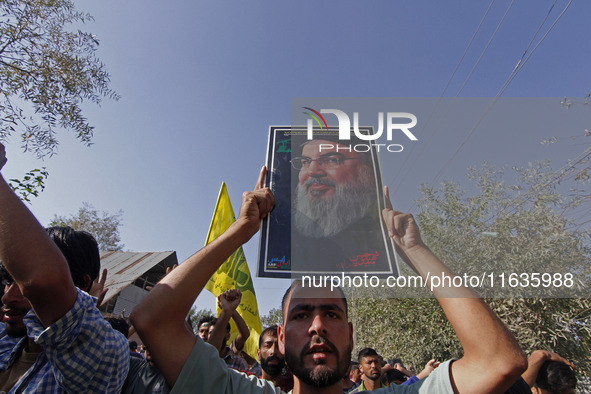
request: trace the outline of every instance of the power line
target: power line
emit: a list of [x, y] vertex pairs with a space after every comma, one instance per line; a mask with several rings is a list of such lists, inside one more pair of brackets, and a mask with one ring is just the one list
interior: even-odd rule
[[503, 23], [511, 8], [514, 3], [514, 0], [512, 0], [502, 18], [499, 22], [495, 30], [490, 38], [481, 54], [477, 60], [469, 74], [458, 92], [456, 96], [460, 95], [475, 69], [484, 55], [493, 39]]
[[[452, 156], [440, 170], [434, 178], [430, 185], [435, 183], [439, 177], [443, 174], [473, 134], [482, 121], [495, 104], [498, 99], [506, 89], [518, 73], [531, 57], [533, 53], [546, 38], [564, 14], [571, 4], [572, 0], [568, 3], [544, 35], [525, 59], [523, 60], [529, 49], [551, 13], [558, 0], [555, 0], [526, 48], [517, 64], [491, 103], [464, 139]], [[512, 0], [484, 49], [457, 94], [456, 97], [461, 93], [489, 46], [509, 12], [515, 0]], [[444, 95], [457, 71], [482, 24], [494, 2], [493, 0], [486, 11], [461, 58], [448, 81], [440, 98]], [[406, 162], [405, 162], [393, 180], [394, 181], [401, 172]], [[434, 112], [432, 112], [427, 122], [429, 123]], [[416, 155], [412, 163], [414, 164], [418, 158]], [[431, 139], [437, 130], [435, 130], [430, 137]], [[435, 107], [439, 106], [439, 99]], [[414, 149], [415, 146], [412, 147], [411, 154]], [[431, 140], [427, 140], [427, 144]], [[393, 194], [399, 189], [397, 188]], [[408, 170], [405, 175], [408, 174]]]
[[[574, 0], [570, 0], [563, 10], [558, 16], [545, 34], [536, 45], [529, 54], [525, 60], [521, 64], [521, 58], [514, 69], [497, 94], [498, 97], [503, 93], [519, 72], [524, 66], [538, 47], [545, 39], [570, 6], [573, 1]], [[552, 6], [548, 14], [544, 20], [544, 23], [547, 18], [550, 12], [554, 6], [555, 2]], [[541, 25], [539, 30], [541, 29]], [[522, 57], [523, 60], [523, 54]]]
[[468, 44], [450, 77], [442, 93], [441, 92], [441, 97], [443, 97], [461, 64], [469, 49], [476, 36], [480, 29], [495, 1], [496, 0], [492, 0], [482, 18], [480, 22], [472, 36]]
[[[452, 156], [440, 170], [433, 180], [431, 184], [435, 183], [439, 177], [448, 167], [458, 154], [463, 147], [467, 142], [484, 118], [492, 108], [498, 99], [515, 76], [521, 69], [529, 59], [535, 50], [540, 45], [564, 14], [572, 2], [574, 0], [570, 0], [569, 2], [561, 13], [556, 19], [542, 38], [530, 53], [521, 66], [515, 68], [501, 89], [497, 94], [490, 105], [486, 109], [483, 115], [479, 119], [475, 125], [470, 131]], [[488, 43], [471, 72], [462, 86], [458, 94], [462, 91], [472, 72], [486, 51], [489, 45], [513, 4], [513, 0], [509, 6]], [[546, 15], [540, 26], [532, 38], [522, 57], [522, 59], [539, 31], [547, 19], [555, 4], [556, 4], [556, 0]]]
[[[535, 38], [540, 31], [547, 20], [551, 12], [556, 4], [558, 0], [555, 0], [553, 4], [551, 6], [545, 17], [542, 21], [540, 25], [532, 37], [528, 45], [524, 51], [521, 57], [514, 68], [511, 74], [511, 75], [517, 70], [525, 56], [535, 39]], [[507, 81], [503, 84], [503, 88], [507, 82]]]
[[[545, 34], [531, 51], [526, 59], [520, 65], [521, 59], [499, 91], [494, 98], [492, 102], [486, 109], [484, 113], [467, 135], [452, 156], [440, 170], [431, 183], [432, 186], [437, 180], [446, 170], [472, 135], [484, 118], [492, 108], [498, 99], [524, 65], [525, 65], [533, 53], [545, 39], [569, 7], [573, 0], [570, 0], [563, 10], [553, 23]], [[485, 52], [497, 31], [505, 18], [513, 3], [512, 1], [488, 43], [477, 62], [472, 70], [473, 71]], [[540, 30], [554, 7], [556, 0], [546, 15], [540, 26], [530, 41], [530, 43], [524, 52], [522, 58], [528, 50]], [[472, 72], [471, 72], [462, 86], [458, 94], [462, 91]]]
[[[492, 0], [481, 19], [478, 25], [451, 75], [436, 104], [434, 110], [430, 113], [429, 117], [422, 128], [424, 131], [430, 123], [435, 109], [438, 107], [442, 97], [444, 96], [456, 73], [463, 61], [476, 36], [480, 30], [487, 16], [495, 1], [496, 0]], [[392, 179], [390, 183], [393, 184], [398, 185], [393, 191], [392, 195], [395, 195], [403, 181], [408, 174], [408, 169], [400, 182], [396, 182], [400, 174], [402, 174], [406, 166], [411, 161], [404, 161], [404, 163], [399, 167], [397, 172]], [[409, 166], [412, 168], [420, 155], [424, 152], [430, 141], [435, 135], [438, 129], [434, 129], [431, 135], [427, 136], [426, 141], [418, 155], [412, 155], [416, 145], [412, 145], [412, 148], [410, 149], [409, 156], [414, 158]]]

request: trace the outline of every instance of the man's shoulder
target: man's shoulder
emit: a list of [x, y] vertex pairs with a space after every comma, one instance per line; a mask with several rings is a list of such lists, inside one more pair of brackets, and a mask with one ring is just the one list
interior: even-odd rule
[[362, 381], [361, 383], [357, 385], [357, 386], [353, 388], [349, 391], [348, 390], [348, 394], [358, 393], [361, 392], [366, 391], [365, 387], [364, 386]]
[[121, 393], [125, 394], [148, 393], [159, 393], [169, 391], [168, 385], [159, 370], [155, 367], [150, 366], [148, 362], [144, 359], [136, 358], [132, 357], [130, 360], [130, 368], [124, 384]]
[[76, 301], [70, 310], [59, 319], [48, 327], [44, 327], [35, 315], [25, 316], [25, 323], [29, 336], [38, 344], [44, 347], [44, 353], [52, 367], [57, 380], [64, 390], [73, 392], [98, 390], [100, 388], [108, 392], [120, 390], [129, 369], [129, 349], [126, 338], [120, 332], [113, 330], [109, 323], [103, 318], [100, 312], [96, 307], [94, 298], [77, 288], [78, 294]]
[[0, 370], [3, 370], [7, 368], [11, 361], [12, 356], [16, 353], [19, 347], [24, 346], [24, 342], [26, 339], [26, 337], [17, 338], [7, 335], [6, 330], [4, 324], [0, 323]]
[[216, 349], [209, 344], [204, 343], [202, 339], [197, 337], [192, 351], [189, 357], [186, 361], [171, 391], [172, 394], [177, 393], [191, 392], [197, 389], [201, 392], [213, 393], [268, 394], [272, 393], [279, 394], [283, 393], [280, 388], [274, 386], [271, 382], [260, 379], [253, 375], [248, 375], [229, 368], [225, 362], [220, 358]]
[[400, 393], [409, 394], [415, 393], [422, 394], [434, 393], [443, 394], [452, 394], [454, 393], [451, 382], [449, 366], [453, 360], [448, 360], [435, 369], [427, 378], [422, 379], [415, 383], [410, 385], [391, 385], [387, 390], [379, 391], [382, 392]]
[[245, 359], [235, 353], [234, 352], [230, 347], [226, 347], [227, 350], [226, 355], [223, 359], [224, 359], [230, 368], [231, 368], [242, 371], [246, 371], [248, 368], [248, 364]]
[[0, 323], [0, 355], [7, 351], [12, 349], [17, 346], [17, 344], [25, 337], [12, 337], [7, 334], [5, 326], [3, 323]]
[[56, 340], [62, 341], [69, 336], [71, 338], [80, 335], [81, 331], [95, 333], [88, 338], [93, 342], [100, 342], [101, 347], [110, 348], [114, 342], [128, 353], [129, 352], [127, 342], [123, 334], [113, 330], [109, 323], [103, 318], [95, 303], [96, 299], [80, 289], [77, 289], [77, 298], [70, 310], [54, 323], [48, 327], [44, 327], [34, 313], [27, 314], [24, 319], [28, 334], [38, 343], [44, 346], [52, 344]]

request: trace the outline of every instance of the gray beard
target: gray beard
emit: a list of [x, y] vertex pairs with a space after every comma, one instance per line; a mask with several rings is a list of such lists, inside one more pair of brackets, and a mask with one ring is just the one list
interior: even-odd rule
[[312, 178], [305, 183], [310, 184], [316, 182], [329, 183], [335, 186], [335, 192], [332, 198], [325, 200], [313, 196], [309, 198], [307, 191], [308, 185], [297, 184], [294, 214], [295, 228], [303, 235], [313, 238], [328, 238], [336, 235], [353, 223], [365, 217], [373, 201], [375, 190], [375, 185], [373, 177], [373, 171], [366, 165], [362, 165], [359, 170], [357, 180], [343, 184], [331, 183], [322, 179]]

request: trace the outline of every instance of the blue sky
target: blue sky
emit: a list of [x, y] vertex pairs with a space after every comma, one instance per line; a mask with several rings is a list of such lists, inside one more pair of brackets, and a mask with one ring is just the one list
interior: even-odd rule
[[[44, 225], [54, 216], [75, 213], [84, 200], [108, 212], [124, 211], [121, 233], [126, 249], [137, 251], [176, 250], [181, 262], [203, 245], [221, 182], [225, 181], [237, 213], [242, 192], [251, 189], [265, 159], [269, 126], [290, 124], [292, 97], [440, 97], [488, 6], [490, 1], [354, 1], [332, 0], [287, 2], [271, 1], [231, 2], [209, 1], [76, 1], [78, 9], [90, 12], [96, 19], [82, 27], [100, 39], [99, 55], [112, 75], [112, 87], [122, 96], [118, 102], [104, 101], [101, 106], [85, 105], [86, 114], [95, 128], [94, 146], [86, 148], [67, 132], [59, 133], [59, 154], [40, 163], [32, 155], [21, 153], [16, 135], [8, 143], [9, 163], [4, 171], [6, 178], [17, 177], [29, 169], [43, 165], [51, 172], [45, 191], [30, 207]], [[580, 97], [591, 91], [591, 30], [588, 25], [591, 6], [589, 1], [575, 0], [505, 91], [502, 97]], [[494, 97], [516, 65], [554, 1], [528, 0], [515, 2], [459, 96], [464, 97]], [[440, 178], [462, 181], [467, 167], [481, 164], [485, 157], [495, 165], [523, 165], [530, 161], [551, 158], [557, 168], [584, 149], [572, 142], [551, 149], [540, 145], [541, 140], [554, 136], [567, 138], [584, 130], [544, 126], [534, 131], [493, 135], [477, 130]], [[381, 157], [385, 183], [398, 190], [393, 198], [404, 211], [412, 208], [420, 183], [431, 181], [460, 145], [468, 130], [462, 128], [431, 140], [420, 136], [411, 167], [396, 175], [409, 156]], [[455, 97], [476, 62], [511, 2], [496, 0], [444, 96]], [[278, 304], [287, 284], [287, 280], [255, 279], [255, 286], [262, 315]], [[570, 1], [558, 0], [533, 45], [535, 45]], [[258, 234], [244, 249], [253, 274], [256, 270]], [[213, 297], [201, 295], [197, 306], [214, 308]], [[590, 108], [581, 106], [577, 111], [589, 114]]]

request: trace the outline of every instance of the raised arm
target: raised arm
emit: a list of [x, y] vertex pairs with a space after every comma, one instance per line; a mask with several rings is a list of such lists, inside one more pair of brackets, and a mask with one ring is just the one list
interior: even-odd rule
[[[19, 290], [30, 302], [37, 316], [45, 327], [49, 326], [65, 314], [73, 305], [77, 297], [77, 293], [71, 278], [68, 265], [63, 255], [33, 215], [14, 193], [0, 174], [0, 259], [15, 281], [12, 286], [18, 286]], [[4, 146], [0, 143], [0, 170], [6, 162]]]
[[105, 267], [102, 272], [100, 279], [100, 281], [98, 277], [93, 281], [89, 294], [97, 298], [96, 304], [98, 308], [101, 306], [108, 290], [105, 286], [108, 271]]
[[247, 340], [250, 336], [250, 331], [245, 321], [236, 309], [232, 315], [232, 318], [236, 325], [238, 330], [238, 334], [234, 340], [235, 346], [237, 351], [239, 352], [243, 349], [245, 344]]
[[258, 230], [261, 219], [267, 215], [274, 205], [274, 200], [270, 189], [263, 187], [266, 168], [262, 169], [254, 191], [244, 193], [238, 219], [220, 236], [190, 257], [156, 285], [140, 305], [136, 307], [131, 315], [131, 321], [142, 339], [150, 350], [157, 365], [169, 384], [173, 387], [185, 362], [189, 356], [196, 339], [195, 335], [185, 326], [185, 318], [193, 303], [211, 276], [224, 261], [239, 247], [250, 239]]
[[[491, 393], [504, 392], [521, 374], [527, 366], [526, 358], [515, 339], [489, 307], [467, 287], [435, 287], [433, 292], [452, 326], [464, 350], [464, 356], [451, 365], [451, 379], [455, 391], [462, 393], [467, 392]], [[394, 211], [389, 200], [388, 189], [385, 187], [386, 207], [382, 213], [390, 235], [402, 257], [411, 267], [425, 279], [445, 275], [453, 277], [454, 273], [438, 259], [422, 241], [418, 227], [412, 215]]]
[[527, 384], [528, 384], [531, 389], [536, 383], [536, 379], [538, 375], [539, 371], [543, 364], [547, 361], [558, 361], [563, 363], [567, 365], [572, 368], [574, 368], [574, 365], [564, 358], [559, 355], [555, 353], [543, 350], [535, 350], [528, 359], [528, 365], [527, 370], [523, 373], [522, 377]]
[[419, 372], [416, 376], [419, 380], [422, 379], [426, 378], [428, 376], [439, 366], [440, 362], [435, 360], [436, 359], [430, 359], [426, 364], [423, 370]]
[[218, 304], [221, 310], [220, 314], [212, 331], [209, 335], [208, 342], [209, 343], [221, 352], [224, 339], [227, 333], [226, 329], [230, 319], [234, 314], [241, 300], [241, 292], [237, 289], [231, 289], [221, 294], [218, 298]]

